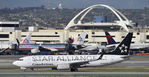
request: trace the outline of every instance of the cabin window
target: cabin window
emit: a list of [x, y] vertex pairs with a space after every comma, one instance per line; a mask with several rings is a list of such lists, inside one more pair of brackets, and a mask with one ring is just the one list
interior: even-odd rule
[[137, 33], [138, 36], [140, 33]]
[[88, 39], [88, 33], [85, 38]]
[[19, 59], [19, 61], [23, 61], [23, 59]]
[[[61, 37], [58, 35], [32, 35], [32, 37]], [[26, 37], [26, 35], [22, 35], [21, 37]]]
[[0, 34], [0, 38], [9, 38], [9, 34]]
[[[100, 37], [104, 38], [106, 37], [106, 36], [94, 35], [91, 37], [99, 37], [102, 38]], [[112, 36], [110, 37], [114, 37], [116, 36]]]
[[58, 34], [56, 31], [55, 34]]
[[9, 33], [12, 34], [12, 32]]
[[95, 34], [95, 32], [92, 32], [92, 34]]
[[80, 34], [77, 35], [80, 36]]

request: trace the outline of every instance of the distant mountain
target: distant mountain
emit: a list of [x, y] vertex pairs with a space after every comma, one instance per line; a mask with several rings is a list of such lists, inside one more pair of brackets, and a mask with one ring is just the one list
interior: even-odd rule
[[[23, 26], [33, 26], [38, 24], [40, 26], [56, 28], [64, 28], [73, 17], [83, 9], [80, 9], [50, 9], [46, 9], [43, 7], [28, 7], [26, 8], [22, 8], [10, 9], [6, 8], [4, 9], [0, 9], [0, 21], [20, 21], [20, 25]], [[138, 23], [140, 27], [141, 26], [147, 25], [149, 26], [149, 8], [144, 8], [146, 9], [119, 9], [119, 11], [123, 13], [126, 17], [134, 22]], [[106, 16], [107, 22], [112, 22], [116, 20], [117, 20], [117, 18], [113, 13], [106, 9], [97, 8], [99, 9], [97, 9], [92, 10], [83, 20], [83, 22], [93, 22], [94, 20], [94, 16]]]
[[141, 9], [145, 7], [149, 7], [149, 0], [0, 0], [0, 8], [4, 8], [6, 7], [10, 8], [23, 7], [32, 7], [44, 5], [48, 8], [52, 8], [57, 7], [58, 4], [61, 3], [63, 4], [61, 5], [65, 8], [83, 8], [87, 7], [91, 5], [98, 4], [106, 4], [112, 6], [116, 8], [132, 9]]

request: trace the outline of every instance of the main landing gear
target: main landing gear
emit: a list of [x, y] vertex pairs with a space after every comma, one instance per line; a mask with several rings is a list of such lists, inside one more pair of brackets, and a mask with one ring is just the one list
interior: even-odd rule
[[34, 68], [30, 68], [32, 72], [33, 70], [34, 72]]
[[77, 72], [79, 70], [75, 67], [73, 67], [69, 69], [71, 70], [69, 71], [73, 72]]

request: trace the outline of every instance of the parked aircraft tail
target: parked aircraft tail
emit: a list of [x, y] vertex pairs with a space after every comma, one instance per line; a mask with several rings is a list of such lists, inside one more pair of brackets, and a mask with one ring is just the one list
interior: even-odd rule
[[74, 41], [72, 38], [68, 38], [68, 43], [72, 44]]
[[79, 45], [84, 43], [85, 38], [87, 34], [86, 30], [85, 32], [84, 30], [78, 37], [78, 38], [74, 40], [73, 44], [79, 44]]
[[105, 32], [108, 44], [108, 45], [112, 44], [116, 44], [115, 40], [113, 39], [111, 35], [107, 32]]
[[134, 33], [128, 33], [126, 37], [123, 39], [121, 43], [119, 43], [117, 47], [111, 52], [110, 51], [111, 54], [124, 55], [128, 55], [129, 53], [130, 46], [133, 34]]
[[22, 42], [23, 43], [29, 43], [30, 41], [30, 40], [32, 33], [30, 32], [24, 39]]

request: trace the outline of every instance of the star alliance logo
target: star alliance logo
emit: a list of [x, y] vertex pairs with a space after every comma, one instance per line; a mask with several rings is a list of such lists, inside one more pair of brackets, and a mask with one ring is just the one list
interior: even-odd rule
[[122, 45], [122, 46], [118, 48], [122, 51], [120, 52], [123, 53], [127, 52], [127, 48], [129, 48], [123, 44]]

